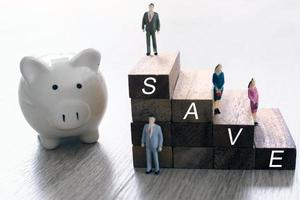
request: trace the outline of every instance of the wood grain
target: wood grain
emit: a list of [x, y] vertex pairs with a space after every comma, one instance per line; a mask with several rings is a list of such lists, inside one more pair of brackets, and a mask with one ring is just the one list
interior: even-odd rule
[[174, 168], [178, 168], [197, 169], [212, 169], [213, 167], [214, 156], [214, 152], [212, 147], [173, 147], [173, 152]]
[[[181, 70], [174, 92], [172, 100], [172, 121], [177, 122], [211, 122], [213, 114], [212, 109], [213, 102], [211, 77], [213, 72], [211, 68], [207, 69], [197, 69], [199, 70], [191, 69], [185, 69]], [[185, 115], [192, 103], [194, 103], [197, 110], [198, 119], [193, 115], [189, 115], [184, 119]]]
[[[255, 127], [255, 135], [254, 139], [256, 150], [256, 156], [255, 169], [295, 169], [296, 157], [296, 147], [294, 141], [286, 124], [279, 110], [280, 109], [260, 109], [257, 115], [259, 126]], [[276, 157], [282, 157], [282, 160], [275, 160], [272, 162], [276, 165], [282, 165], [282, 167], [270, 167], [270, 162], [271, 154], [273, 150], [282, 150], [285, 152], [283, 153], [273, 155]]]
[[255, 152], [254, 148], [245, 148], [219, 147], [215, 147], [214, 152], [214, 168], [217, 169], [254, 169], [255, 157]]
[[[176, 53], [163, 53], [157, 56], [144, 56], [130, 72], [128, 76], [129, 94], [130, 98], [146, 99], [153, 98], [165, 99], [169, 99], [173, 96], [173, 92], [179, 75], [180, 67], [180, 53], [178, 52]], [[156, 82], [150, 81], [149, 83], [155, 86], [155, 92], [151, 94], [144, 94], [142, 91], [143, 88], [150, 90], [152, 89], [144, 86], [144, 80], [149, 77], [155, 78]]]
[[172, 145], [175, 147], [179, 146], [188, 147], [209, 147], [213, 145], [212, 128], [212, 123], [173, 123], [171, 124], [172, 128]]
[[226, 90], [226, 88], [225, 87], [222, 98], [220, 102], [220, 108], [221, 114], [217, 115], [215, 115], [213, 120], [214, 124], [237, 125], [253, 125], [253, 121], [250, 108], [250, 103], [247, 95], [247, 91], [245, 90]]
[[[214, 145], [217, 146], [246, 147], [252, 147], [254, 138], [254, 124], [251, 113], [250, 108], [249, 102], [246, 91], [237, 90], [237, 91], [228, 90], [224, 90], [223, 96], [220, 103], [220, 108], [221, 114], [214, 116], [213, 123], [213, 135]], [[232, 134], [233, 141], [241, 128], [242, 129], [241, 133], [234, 144], [230, 141], [229, 129], [230, 129]]]
[[147, 122], [148, 120], [149, 114], [155, 115], [157, 121], [163, 121], [163, 122], [167, 121], [171, 121], [171, 100], [167, 99], [131, 99], [131, 107], [132, 119], [135, 123], [135, 121], [140, 121]]

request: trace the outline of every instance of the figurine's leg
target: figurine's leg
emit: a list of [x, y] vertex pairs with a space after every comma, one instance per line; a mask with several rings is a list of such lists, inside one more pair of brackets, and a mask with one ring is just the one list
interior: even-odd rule
[[153, 49], [154, 53], [157, 53], [157, 49], [156, 36], [155, 32], [151, 34], [152, 38]]
[[85, 143], [96, 143], [98, 141], [99, 135], [98, 130], [96, 130], [94, 131], [88, 132], [83, 134], [83, 135], [80, 136], [81, 141]]
[[150, 33], [148, 32], [146, 32], [146, 38], [147, 50], [147, 54], [150, 54], [151, 53], [150, 42]]
[[148, 148], [146, 148], [146, 153], [147, 167], [147, 171], [153, 170], [152, 169], [152, 161], [151, 150]]
[[39, 139], [43, 147], [47, 149], [52, 149], [56, 148], [59, 144], [59, 138], [48, 138], [44, 136], [39, 135]]
[[152, 151], [155, 164], [155, 172], [159, 171], [160, 167], [159, 169], [159, 164], [158, 153], [156, 149]]

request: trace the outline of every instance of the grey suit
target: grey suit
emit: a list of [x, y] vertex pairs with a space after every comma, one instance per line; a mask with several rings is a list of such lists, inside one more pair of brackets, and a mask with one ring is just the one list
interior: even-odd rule
[[145, 145], [146, 149], [147, 168], [147, 172], [148, 171], [152, 169], [152, 154], [153, 156], [153, 157], [155, 165], [155, 170], [158, 171], [159, 169], [158, 150], [159, 147], [162, 147], [163, 143], [163, 136], [162, 131], [160, 126], [156, 124], [153, 125], [153, 128], [152, 133], [150, 138], [150, 134], [148, 130], [149, 126], [149, 124], [145, 124], [143, 130], [141, 142], [142, 145]]
[[145, 12], [143, 17], [142, 24], [142, 28], [143, 30], [146, 29], [146, 37], [147, 49], [147, 53], [149, 53], [151, 52], [150, 45], [150, 36], [152, 37], [153, 49], [156, 54], [157, 52], [156, 33], [156, 31], [160, 31], [160, 22], [159, 18], [158, 13], [154, 12], [153, 16], [151, 20], [152, 21], [149, 21], [148, 12]]

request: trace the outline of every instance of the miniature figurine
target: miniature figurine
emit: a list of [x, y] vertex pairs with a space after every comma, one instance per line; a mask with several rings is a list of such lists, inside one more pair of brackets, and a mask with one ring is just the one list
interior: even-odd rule
[[146, 35], [147, 51], [146, 55], [149, 56], [150, 56], [151, 51], [150, 38], [151, 35], [152, 40], [154, 55], [158, 55], [157, 50], [156, 35], [156, 31], [159, 32], [160, 30], [160, 22], [159, 18], [158, 13], [154, 12], [154, 5], [155, 4], [151, 3], [149, 5], [149, 11], [144, 13], [143, 19], [142, 22], [142, 30], [145, 31], [146, 31]]
[[147, 167], [146, 174], [150, 174], [152, 171], [152, 155], [154, 160], [155, 166], [155, 174], [158, 175], [160, 171], [159, 165], [158, 152], [162, 152], [163, 140], [163, 136], [162, 131], [160, 126], [155, 123], [155, 118], [152, 114], [149, 117], [149, 123], [144, 125], [143, 131], [142, 134], [141, 145], [142, 147], [146, 146], [146, 153]]
[[218, 64], [215, 68], [212, 81], [213, 81], [213, 85], [214, 103], [214, 114], [219, 114], [221, 113], [219, 109], [219, 105], [223, 92], [225, 79], [224, 78], [224, 73], [222, 71], [222, 65], [220, 64]]
[[258, 122], [256, 120], [256, 114], [258, 109], [259, 95], [256, 87], [256, 83], [254, 79], [252, 78], [248, 85], [248, 97], [250, 101], [250, 105], [252, 116], [254, 121], [254, 125], [257, 126], [258, 124]]
[[99, 52], [93, 49], [86, 49], [75, 55], [64, 57], [59, 56], [54, 59], [51, 56], [51, 60], [44, 58], [24, 57], [20, 63], [20, 68], [22, 75], [19, 86], [19, 101], [23, 114], [28, 122], [39, 134], [40, 141], [43, 147], [47, 149], [53, 149], [58, 146], [61, 138], [73, 136], [77, 136], [85, 143], [95, 143], [98, 139], [98, 126], [106, 110], [107, 98], [107, 91], [105, 82], [100, 72], [98, 72], [101, 56]]

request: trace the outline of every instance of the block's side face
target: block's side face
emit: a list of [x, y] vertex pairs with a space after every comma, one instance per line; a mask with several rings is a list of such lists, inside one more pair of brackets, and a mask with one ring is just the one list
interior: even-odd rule
[[213, 148], [207, 147], [209, 148], [203, 147], [175, 147], [173, 148], [173, 152], [174, 168], [175, 168], [200, 169], [212, 169], [213, 167]]
[[[133, 164], [135, 168], [145, 168], [146, 166], [146, 157], [145, 148], [143, 148], [139, 146], [134, 146], [132, 147], [133, 157]], [[173, 166], [173, 164], [172, 147], [163, 147], [163, 149], [160, 153], [159, 151], [159, 161], [160, 167], [165, 168], [172, 168]], [[155, 166], [153, 162], [152, 164], [153, 168]]]
[[214, 146], [229, 147], [253, 147], [254, 139], [254, 126], [244, 125], [213, 125], [213, 140]]
[[266, 149], [256, 148], [255, 151], [255, 169], [266, 169], [271, 170], [269, 169], [280, 170], [293, 170], [295, 169], [296, 161], [296, 148], [285, 148], [279, 149], [281, 148], [271, 149], [270, 148]]
[[175, 61], [170, 73], [169, 78], [169, 88], [170, 98], [172, 98], [175, 88], [179, 75], [180, 71], [180, 53], [178, 53], [176, 57]]
[[161, 122], [171, 121], [171, 100], [167, 99], [131, 99], [131, 103], [132, 117], [133, 121], [140, 121], [147, 122], [148, 120], [149, 115], [151, 114], [155, 115], [157, 121], [163, 121]]
[[211, 122], [213, 117], [213, 101], [211, 100], [188, 100], [172, 99], [171, 104], [172, 102], [172, 121], [175, 122], [193, 122], [197, 123], [198, 122]]
[[[131, 125], [131, 134], [132, 144], [136, 146], [142, 145], [141, 144], [141, 140], [143, 128], [145, 124], [144, 122], [132, 122]], [[163, 146], [171, 146], [171, 123], [169, 122], [162, 122], [156, 121], [157, 124], [160, 125], [163, 133]]]
[[172, 130], [171, 128], [172, 136], [172, 145], [175, 147], [179, 146], [184, 147], [211, 147], [213, 143], [212, 136], [212, 123], [173, 123], [171, 124]]
[[149, 99], [154, 98], [165, 99], [169, 99], [171, 98], [169, 88], [169, 75], [129, 75], [129, 94], [130, 98], [139, 99]]
[[215, 147], [214, 152], [214, 168], [217, 169], [254, 169], [255, 155], [255, 153], [254, 148], [241, 148]]

